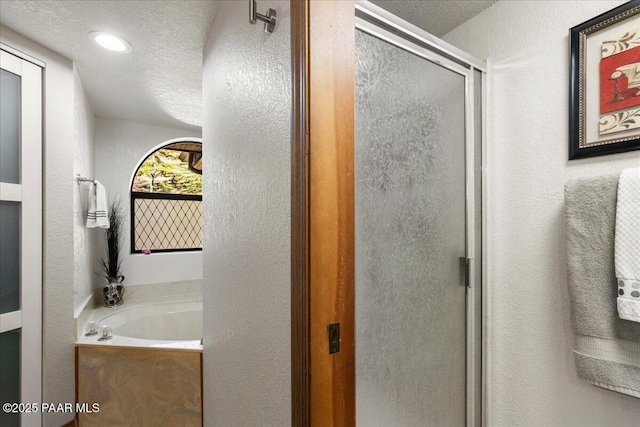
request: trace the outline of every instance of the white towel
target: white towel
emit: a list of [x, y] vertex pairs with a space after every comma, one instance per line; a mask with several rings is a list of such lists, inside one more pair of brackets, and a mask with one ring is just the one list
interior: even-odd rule
[[626, 320], [640, 322], [640, 168], [624, 169], [619, 177], [616, 216], [615, 243], [615, 269], [618, 280], [618, 292], [617, 305], [619, 317]]
[[103, 185], [95, 179], [93, 184], [89, 185], [89, 209], [87, 215], [86, 228], [109, 228], [109, 223], [106, 191]]

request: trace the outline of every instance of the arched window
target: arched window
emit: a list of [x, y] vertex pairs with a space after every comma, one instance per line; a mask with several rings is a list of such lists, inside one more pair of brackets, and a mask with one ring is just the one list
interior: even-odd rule
[[131, 253], [137, 253], [183, 251], [202, 250], [202, 143], [195, 140], [173, 140], [149, 154], [139, 165], [132, 179], [131, 192]]

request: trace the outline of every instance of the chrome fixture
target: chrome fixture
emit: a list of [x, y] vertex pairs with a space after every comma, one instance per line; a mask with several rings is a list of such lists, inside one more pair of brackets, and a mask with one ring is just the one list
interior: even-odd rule
[[264, 28], [265, 32], [269, 33], [273, 33], [276, 23], [276, 11], [271, 8], [268, 9], [266, 15], [262, 15], [256, 11], [256, 0], [249, 0], [250, 5], [249, 10], [249, 16], [250, 14], [249, 22], [252, 24], [256, 24], [257, 21], [261, 21], [264, 22]]
[[83, 177], [78, 174], [76, 177], [79, 186], [81, 182], [88, 182], [95, 183], [95, 179]]
[[91, 336], [96, 335], [98, 334], [99, 324], [95, 322], [90, 322], [86, 325], [85, 332], [86, 330], [85, 336]]
[[109, 325], [105, 325], [101, 327], [101, 335], [99, 339], [98, 337], [98, 341], [104, 341], [109, 340], [113, 338], [112, 333], [112, 329]]

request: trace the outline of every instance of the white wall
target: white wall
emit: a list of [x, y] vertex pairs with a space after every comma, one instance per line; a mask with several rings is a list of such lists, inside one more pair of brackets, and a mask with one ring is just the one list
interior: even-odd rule
[[616, 6], [621, 2], [575, 1], [500, 1], [447, 35], [446, 40], [479, 58], [490, 58], [489, 140], [490, 186], [488, 236], [490, 247], [489, 270], [490, 386], [490, 424], [498, 426], [637, 426], [640, 421], [640, 405], [639, 400], [596, 388], [578, 379], [571, 352], [573, 335], [570, 322], [563, 229], [563, 184], [570, 179], [618, 172], [624, 168], [640, 165], [640, 151], [568, 162], [568, 29]]
[[[88, 206], [88, 199], [89, 183], [82, 183], [73, 187], [74, 239], [74, 312], [78, 312], [92, 295], [95, 281], [97, 266], [94, 249], [96, 238], [100, 231], [96, 229], [87, 229], [85, 225]], [[73, 75], [74, 81], [73, 106], [74, 110], [74, 136], [73, 159], [74, 175], [80, 175], [86, 177], [92, 177], [94, 173], [94, 114], [77, 71], [74, 65]]]
[[203, 81], [204, 225], [204, 273], [203, 284], [204, 306], [204, 413], [206, 426], [291, 426], [290, 355], [290, 127], [291, 103], [289, 2], [275, 0], [261, 6], [276, 8], [278, 21], [274, 34], [264, 33], [262, 24], [252, 25], [247, 23], [247, 2], [226, 1], [220, 3], [204, 51]]
[[[123, 229], [124, 242], [122, 251], [124, 255], [121, 270], [125, 277], [124, 286], [144, 284], [196, 280], [202, 278], [202, 252], [160, 253], [146, 255], [130, 253], [130, 190], [132, 176], [138, 165], [149, 153], [152, 149], [166, 141], [181, 137], [201, 138], [201, 133], [188, 130], [170, 128], [112, 119], [96, 118], [95, 129], [95, 176], [105, 187], [110, 198], [115, 196], [120, 199], [127, 216]], [[103, 257], [107, 247], [101, 235], [97, 240], [95, 253], [98, 258]], [[102, 284], [100, 277], [97, 284]]]
[[[44, 228], [43, 259], [43, 402], [73, 402], [75, 398], [74, 359], [74, 326], [73, 322], [74, 308], [74, 194], [77, 190], [73, 173], [74, 169], [73, 153], [74, 149], [74, 78], [72, 62], [50, 50], [25, 38], [5, 27], [0, 27], [0, 41], [45, 62], [43, 91], [44, 98], [43, 205], [43, 224]], [[74, 414], [64, 413], [46, 413], [44, 417], [45, 425], [57, 427], [73, 419]]]

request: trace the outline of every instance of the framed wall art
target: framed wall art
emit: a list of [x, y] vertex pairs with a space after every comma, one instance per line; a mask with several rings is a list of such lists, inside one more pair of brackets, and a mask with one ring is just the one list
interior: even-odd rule
[[633, 0], [577, 26], [570, 30], [570, 45], [569, 156], [570, 160], [640, 149], [640, 0]]

